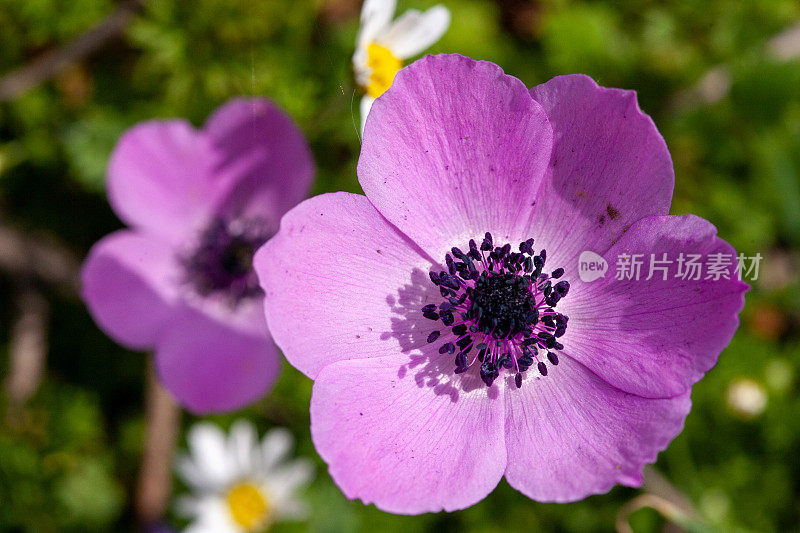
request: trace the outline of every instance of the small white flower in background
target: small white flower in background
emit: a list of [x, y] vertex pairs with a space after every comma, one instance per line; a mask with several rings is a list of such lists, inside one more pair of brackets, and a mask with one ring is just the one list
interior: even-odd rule
[[177, 502], [177, 512], [193, 520], [185, 531], [192, 533], [212, 533], [257, 532], [266, 530], [276, 521], [304, 519], [308, 511], [306, 504], [297, 498], [298, 490], [307, 486], [313, 477], [313, 465], [306, 459], [287, 460], [294, 440], [286, 429], [272, 429], [259, 443], [255, 427], [247, 421], [239, 420], [232, 425], [229, 436], [213, 424], [202, 422], [194, 425], [187, 435], [190, 454], [177, 457], [176, 471], [192, 491], [191, 495], [181, 497]]
[[755, 381], [748, 378], [741, 378], [732, 382], [729, 386], [727, 392], [727, 402], [730, 409], [740, 416], [746, 418], [752, 418], [761, 414], [766, 408], [768, 399], [767, 394], [762, 385]]
[[362, 132], [368, 114], [374, 100], [385, 92], [391, 85], [395, 75], [403, 66], [403, 60], [419, 54], [437, 42], [447, 30], [450, 23], [450, 12], [446, 7], [439, 5], [432, 7], [424, 12], [409, 10], [392, 22], [397, 0], [365, 0], [361, 13], [361, 23], [356, 42], [356, 50], [353, 56], [353, 66], [357, 83], [365, 93], [361, 100], [360, 111]]

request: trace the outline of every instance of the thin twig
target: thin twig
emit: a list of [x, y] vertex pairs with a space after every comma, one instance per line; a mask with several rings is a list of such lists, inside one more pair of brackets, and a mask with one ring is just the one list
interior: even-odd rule
[[640, 509], [649, 508], [656, 510], [667, 519], [673, 521], [682, 517], [682, 512], [670, 502], [652, 494], [643, 494], [635, 498], [628, 502], [623, 506], [618, 514], [616, 522], [616, 531], [619, 533], [635, 533], [630, 525], [629, 518], [632, 513]]
[[671, 482], [653, 466], [649, 465], [644, 468], [643, 475], [643, 489], [649, 493], [664, 499], [673, 504], [689, 517], [696, 519], [700, 516], [689, 498], [683, 494], [680, 490], [670, 483]]
[[179, 407], [158, 381], [151, 362], [148, 368], [146, 384], [146, 428], [144, 449], [136, 498], [136, 514], [140, 524], [147, 525], [160, 521], [166, 510], [171, 492], [172, 478], [172, 464], [180, 422], [180, 411]]
[[75, 294], [79, 292], [79, 262], [72, 252], [63, 246], [53, 241], [39, 237], [34, 237], [10, 226], [0, 224], [0, 271], [22, 279], [32, 279], [46, 283], [64, 291]]
[[18, 299], [18, 315], [11, 329], [11, 337], [9, 349], [9, 369], [6, 381], [6, 387], [11, 411], [15, 410], [22, 406], [36, 391], [40, 383], [42, 371], [47, 352], [47, 337], [49, 310], [48, 302], [42, 294], [30, 284], [26, 284], [20, 291]]
[[9, 348], [9, 367], [5, 385], [9, 401], [9, 417], [15, 417], [23, 405], [37, 390], [41, 379], [48, 349], [47, 340], [48, 332], [49, 304], [39, 288], [42, 282], [53, 285], [71, 293], [78, 292], [78, 263], [69, 251], [51, 242], [29, 236], [14, 228], [0, 225], [0, 270], [12, 280], [16, 289], [18, 314], [11, 329], [11, 336]]
[[141, 9], [143, 0], [124, 0], [101, 22], [60, 48], [45, 53], [35, 59], [30, 63], [0, 78], [0, 101], [10, 101], [45, 81], [53, 77], [72, 64], [88, 56], [103, 46], [106, 42], [120, 34], [127, 26], [133, 15]]
[[655, 510], [670, 523], [673, 530], [684, 531], [688, 526], [693, 531], [704, 531], [708, 529], [703, 522], [700, 515], [690, 500], [653, 467], [648, 465], [643, 472], [643, 484], [642, 488], [646, 493], [635, 497], [624, 505], [617, 514], [616, 529], [618, 533], [634, 533], [629, 522], [630, 515], [642, 508], [650, 508]]

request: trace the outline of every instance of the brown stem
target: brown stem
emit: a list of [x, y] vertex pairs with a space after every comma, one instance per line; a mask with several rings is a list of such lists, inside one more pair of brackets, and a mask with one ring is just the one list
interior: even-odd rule
[[30, 63], [0, 78], [0, 101], [10, 101], [29, 90], [59, 73], [67, 67], [89, 55], [104, 45], [107, 41], [121, 33], [127, 26], [133, 15], [141, 8], [143, 0], [124, 0], [101, 22], [62, 47], [45, 53], [35, 59]]
[[631, 514], [636, 511], [643, 508], [651, 508], [659, 512], [665, 519], [673, 521], [678, 520], [683, 516], [681, 511], [670, 502], [660, 497], [650, 494], [643, 494], [626, 503], [619, 511], [616, 522], [616, 529], [617, 533], [635, 533], [628, 520]]
[[41, 281], [73, 294], [79, 291], [78, 260], [71, 252], [62, 245], [47, 239], [32, 236], [6, 224], [0, 223], [0, 270], [20, 278]]
[[649, 493], [664, 499], [674, 505], [689, 517], [696, 519], [700, 516], [698, 512], [694, 507], [690, 499], [686, 496], [655, 468], [651, 465], [647, 465], [644, 469], [643, 474], [643, 489]]
[[172, 478], [172, 462], [177, 439], [180, 421], [180, 408], [157, 380], [153, 366], [149, 363], [146, 384], [146, 426], [144, 450], [136, 496], [136, 514], [140, 524], [151, 524], [161, 519], [166, 511], [171, 492]]
[[18, 409], [35, 393], [39, 385], [47, 352], [47, 337], [49, 310], [48, 302], [42, 294], [32, 286], [26, 285], [20, 289], [18, 300], [18, 309], [19, 313], [11, 329], [11, 336], [9, 350], [10, 361], [8, 374], [6, 380], [6, 387], [11, 410]]

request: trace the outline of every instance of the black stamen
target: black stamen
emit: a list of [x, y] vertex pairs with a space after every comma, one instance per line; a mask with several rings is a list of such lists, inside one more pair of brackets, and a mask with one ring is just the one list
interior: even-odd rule
[[180, 259], [184, 268], [185, 280], [200, 296], [218, 295], [223, 297], [227, 303], [234, 307], [245, 299], [262, 295], [255, 272], [252, 267], [252, 261], [256, 250], [269, 239], [273, 232], [265, 221], [258, 219], [246, 219], [242, 218], [229, 220], [219, 218], [213, 221], [200, 235], [195, 249], [191, 254]]
[[[453, 332], [455, 339], [438, 347], [441, 354], [457, 354], [454, 358], [456, 375], [469, 370], [471, 363], [467, 355], [474, 347], [478, 353], [472, 361], [480, 361], [479, 373], [483, 383], [490, 387], [503, 369], [513, 372], [516, 388], [521, 387], [524, 373], [535, 364], [540, 375], [545, 376], [549, 373], [545, 360], [553, 366], [558, 365], [558, 357], [552, 350], [561, 350], [564, 346], [556, 340], [566, 333], [568, 317], [553, 310], [570, 289], [567, 281], [552, 282], [565, 274], [564, 268], [557, 268], [549, 275], [542, 273], [547, 259], [544, 248], [535, 255], [533, 238], [520, 242], [514, 252], [510, 243], [495, 243], [491, 234], [487, 231], [480, 244], [473, 238], [464, 249], [454, 246], [445, 256], [446, 271], [430, 272], [431, 282], [438, 287], [444, 299], [439, 305], [429, 304], [421, 308], [422, 316], [440, 321]], [[442, 334], [438, 330], [428, 334], [428, 342], [435, 342]], [[537, 360], [540, 347], [547, 356], [544, 361]], [[496, 343], [486, 347], [489, 340]], [[460, 324], [454, 325], [457, 317]]]
[[556, 284], [554, 288], [558, 294], [562, 297], [566, 296], [568, 292], [570, 285], [568, 281], [564, 280]]
[[455, 347], [453, 343], [449, 342], [444, 344], [439, 348], [439, 352], [440, 354], [449, 353], [451, 354], [455, 352]]

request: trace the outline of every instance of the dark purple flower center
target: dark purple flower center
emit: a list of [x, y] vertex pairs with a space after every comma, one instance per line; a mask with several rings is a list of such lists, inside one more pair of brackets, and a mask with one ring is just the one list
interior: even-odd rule
[[431, 331], [427, 339], [431, 344], [444, 335], [449, 337], [439, 348], [439, 354], [455, 355], [455, 373], [463, 373], [477, 363], [481, 379], [489, 388], [503, 369], [514, 373], [516, 387], [521, 387], [524, 373], [533, 365], [543, 377], [548, 374], [548, 363], [554, 367], [559, 361], [556, 352], [564, 348], [558, 340], [567, 330], [568, 317], [554, 309], [569, 290], [569, 281], [555, 281], [565, 273], [561, 267], [548, 274], [543, 273], [546, 260], [546, 250], [534, 253], [533, 238], [519, 244], [519, 252], [512, 252], [510, 243], [495, 248], [491, 234], [487, 232], [480, 246], [470, 239], [467, 253], [455, 247], [444, 257], [448, 270], [430, 273], [430, 278], [445, 299], [440, 305], [430, 304], [422, 308], [423, 317], [440, 322], [453, 334], [448, 336], [447, 329]]
[[182, 260], [187, 281], [200, 296], [220, 295], [233, 306], [238, 305], [242, 300], [262, 295], [257, 277], [252, 267], [253, 257], [257, 249], [269, 239], [273, 233], [263, 220], [238, 218], [227, 220], [219, 218], [214, 220], [201, 234], [196, 249]]

